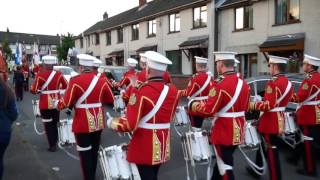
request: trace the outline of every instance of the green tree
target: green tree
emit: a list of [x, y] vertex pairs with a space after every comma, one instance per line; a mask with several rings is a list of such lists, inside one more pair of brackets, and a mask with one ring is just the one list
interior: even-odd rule
[[3, 51], [5, 55], [6, 60], [9, 61], [11, 60], [12, 55], [12, 51], [9, 45], [7, 38], [5, 38], [5, 39], [2, 43]]
[[73, 48], [75, 46], [75, 42], [74, 37], [71, 33], [68, 33], [66, 37], [64, 34], [61, 38], [62, 42], [58, 45], [57, 50], [58, 58], [61, 63], [61, 60], [66, 60], [67, 58], [69, 48]]

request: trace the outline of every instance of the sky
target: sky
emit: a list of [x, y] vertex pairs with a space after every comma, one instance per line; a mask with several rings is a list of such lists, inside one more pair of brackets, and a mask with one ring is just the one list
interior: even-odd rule
[[52, 35], [71, 33], [74, 35], [78, 35], [97, 22], [103, 19], [103, 13], [107, 11], [110, 17], [132, 8], [138, 6], [140, 0], [2, 0], [0, 4], [1, 5], [0, 16], [0, 31], [6, 31], [8, 26], [10, 32], [15, 32]]

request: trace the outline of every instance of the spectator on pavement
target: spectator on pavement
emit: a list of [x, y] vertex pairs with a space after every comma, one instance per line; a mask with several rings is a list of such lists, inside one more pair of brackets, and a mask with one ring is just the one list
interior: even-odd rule
[[3, 163], [3, 159], [5, 151], [9, 144], [11, 137], [11, 128], [12, 122], [16, 120], [18, 116], [18, 113], [13, 93], [9, 87], [4, 81], [1, 77], [0, 79], [0, 95], [1, 93], [0, 100], [0, 180], [2, 179], [3, 171], [4, 167]]
[[14, 71], [13, 82], [15, 88], [15, 92], [17, 101], [22, 101], [23, 99], [23, 90], [24, 80], [24, 76], [21, 70], [21, 66], [18, 66], [15, 72]]

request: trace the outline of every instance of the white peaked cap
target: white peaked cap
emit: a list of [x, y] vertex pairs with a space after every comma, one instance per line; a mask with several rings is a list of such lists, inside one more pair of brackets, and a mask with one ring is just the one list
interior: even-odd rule
[[311, 65], [318, 66], [320, 66], [320, 59], [306, 54], [305, 53], [303, 62], [305, 62]]
[[83, 66], [87, 66], [90, 67], [94, 66], [94, 62], [97, 58], [94, 57], [90, 55], [86, 54], [80, 54], [78, 55], [77, 56], [78, 60], [79, 58], [79, 64]]
[[172, 63], [168, 58], [164, 56], [159, 53], [152, 51], [147, 51], [145, 54], [146, 59], [147, 57], [147, 65], [149, 68], [161, 71], [166, 71], [168, 65], [171, 65]]
[[95, 59], [93, 63], [93, 66], [96, 67], [100, 67], [102, 63], [102, 61], [100, 59], [96, 58]]
[[42, 60], [44, 64], [52, 65], [57, 64], [58, 61], [56, 57], [55, 56], [47, 55], [45, 56], [44, 57], [43, 55]]
[[218, 62], [216, 61], [230, 60], [234, 60], [236, 64], [237, 63], [240, 63], [240, 61], [235, 58], [237, 57], [234, 57], [238, 54], [235, 52], [213, 52], [213, 53], [215, 56], [215, 61]]
[[269, 64], [287, 64], [289, 60], [288, 58], [276, 56], [269, 55]]
[[145, 53], [141, 53], [139, 54], [140, 56], [140, 61], [144, 63], [148, 62], [147, 61], [147, 57], [146, 59]]
[[128, 65], [131, 67], [136, 67], [136, 66], [138, 63], [138, 61], [132, 58], [128, 58], [127, 61]]
[[208, 63], [208, 59], [206, 58], [195, 56], [194, 58], [196, 59], [196, 63], [201, 64], [207, 64]]

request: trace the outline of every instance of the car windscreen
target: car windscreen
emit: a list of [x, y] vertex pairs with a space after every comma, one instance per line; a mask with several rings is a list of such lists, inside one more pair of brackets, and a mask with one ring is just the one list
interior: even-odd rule
[[124, 69], [113, 69], [115, 70], [111, 70], [111, 72], [113, 76], [115, 79], [115, 81], [120, 81], [121, 80], [123, 75], [126, 70]]
[[72, 70], [67, 68], [62, 68], [57, 70], [59, 71], [64, 75], [71, 75]]

